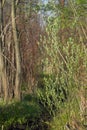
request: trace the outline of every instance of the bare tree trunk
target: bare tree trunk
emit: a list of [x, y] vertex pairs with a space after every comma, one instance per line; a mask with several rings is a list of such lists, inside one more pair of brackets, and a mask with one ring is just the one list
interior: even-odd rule
[[8, 84], [7, 80], [6, 69], [4, 60], [3, 55], [4, 55], [3, 52], [3, 48], [5, 44], [3, 43], [5, 43], [4, 36], [4, 32], [3, 19], [3, 0], [1, 0], [0, 7], [1, 15], [1, 19], [0, 23], [1, 21], [0, 26], [0, 78], [1, 82], [0, 80], [1, 84], [2, 88], [3, 86], [4, 96], [4, 101], [6, 102], [8, 99]]
[[16, 100], [20, 100], [21, 94], [21, 89], [20, 91], [21, 85], [21, 66], [20, 61], [21, 63], [20, 54], [19, 43], [17, 31], [16, 20], [16, 11], [15, 0], [12, 0], [12, 11], [11, 9], [12, 13], [12, 16], [11, 14], [12, 20], [12, 25], [13, 35], [15, 47], [15, 53], [16, 59], [15, 57], [16, 61], [16, 73], [15, 82], [14, 95]]

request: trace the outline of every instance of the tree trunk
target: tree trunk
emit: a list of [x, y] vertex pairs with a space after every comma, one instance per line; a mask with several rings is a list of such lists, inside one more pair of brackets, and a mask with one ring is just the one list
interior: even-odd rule
[[12, 0], [12, 15], [11, 13], [12, 20], [12, 24], [13, 36], [15, 47], [15, 53], [16, 59], [15, 57], [16, 61], [16, 73], [15, 82], [14, 95], [16, 100], [20, 100], [21, 98], [20, 99], [21, 95], [21, 89], [20, 91], [21, 85], [21, 66], [20, 62], [21, 62], [20, 56], [20, 52], [19, 43], [17, 31], [16, 20], [16, 11], [15, 0]]
[[1, 19], [0, 23], [1, 21], [0, 26], [0, 79], [1, 85], [3, 89], [4, 95], [4, 101], [7, 102], [8, 98], [8, 84], [7, 80], [6, 69], [4, 60], [3, 55], [4, 55], [3, 52], [3, 48], [5, 44], [4, 33], [3, 19], [3, 0], [1, 0], [0, 7], [1, 15]]

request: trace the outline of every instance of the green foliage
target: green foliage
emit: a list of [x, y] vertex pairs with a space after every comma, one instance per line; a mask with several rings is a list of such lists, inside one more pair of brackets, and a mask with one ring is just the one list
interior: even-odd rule
[[62, 89], [63, 89], [63, 88], [59, 86], [58, 81], [58, 79], [56, 79], [53, 77], [48, 76], [50, 77], [48, 78], [44, 77], [43, 79], [43, 83], [41, 87], [40, 85], [40, 87], [37, 92], [37, 93], [39, 100], [40, 104], [43, 106], [47, 113], [51, 116], [55, 116], [58, 111], [61, 107], [63, 100], [65, 100], [65, 94], [66, 94], [64, 89], [64, 93]]
[[[48, 32], [49, 37], [46, 42], [46, 38], [43, 42], [44, 52], [40, 52], [42, 53], [44, 57], [43, 56], [42, 64], [44, 64], [44, 73], [46, 73], [50, 76], [47, 78], [48, 77], [43, 77], [42, 84], [40, 82], [40, 87], [38, 90], [38, 96], [40, 101], [43, 106], [51, 116], [56, 115], [56, 112], [60, 111], [64, 101], [68, 100], [66, 99], [68, 98], [72, 99], [74, 95], [78, 88], [80, 89], [83, 85], [87, 85], [86, 84], [84, 81], [86, 75], [86, 71], [85, 71], [87, 66], [86, 55], [86, 47], [84, 50], [84, 46], [79, 44], [75, 43], [74, 39], [73, 39], [70, 37], [67, 42], [66, 45], [62, 45], [58, 40], [56, 35], [52, 33]], [[52, 34], [52, 40], [50, 37], [51, 33]], [[83, 73], [84, 75], [84, 80], [82, 77]]]
[[[8, 105], [2, 104], [0, 107], [0, 129], [3, 125], [5, 130], [6, 129], [11, 126], [11, 125], [15, 127], [18, 124], [27, 124], [26, 126], [26, 130], [29, 129], [34, 130], [32, 129], [38, 128], [39, 124], [41, 128], [41, 130], [44, 130], [43, 124], [46, 123], [49, 127], [50, 125], [50, 130], [62, 130], [66, 127], [64, 126], [68, 123], [71, 123], [73, 118], [76, 118], [81, 124], [80, 113], [79, 97], [78, 92], [80, 89], [84, 89], [87, 85], [87, 46], [86, 48], [85, 43], [87, 40], [86, 31], [87, 33], [86, 20], [85, 16], [87, 16], [86, 11], [86, 0], [78, 0], [74, 1], [70, 0], [68, 4], [68, 5], [63, 8], [59, 8], [59, 6], [54, 4], [54, 1], [47, 4], [44, 8], [45, 11], [54, 11], [55, 15], [54, 16], [47, 19], [47, 23], [46, 32], [45, 36], [40, 36], [40, 41], [38, 44], [38, 46], [40, 50], [41, 58], [38, 77], [37, 90], [37, 98], [32, 96], [28, 95], [24, 98], [22, 102], [15, 102]], [[36, 4], [37, 5], [32, 6], [32, 11], [39, 11], [41, 7]], [[25, 91], [27, 90], [25, 86], [28, 86], [25, 84], [22, 85], [22, 90]], [[45, 117], [49, 115], [50, 120], [52, 121], [47, 121], [48, 117]], [[28, 123], [30, 122], [28, 121], [32, 122], [30, 128], [29, 127]], [[30, 6], [29, 5], [28, 9], [26, 5], [26, 10], [30, 10]], [[40, 125], [38, 122], [41, 120]], [[37, 99], [38, 99], [39, 103], [38, 105]], [[44, 121], [44, 118], [46, 118], [46, 121]]]
[[54, 117], [54, 121], [50, 125], [52, 126], [52, 130], [59, 130], [57, 129], [63, 130], [66, 123], [71, 121], [74, 116], [81, 124], [80, 117], [80, 112], [78, 100], [79, 100], [78, 91], [82, 88], [84, 89], [85, 86], [87, 86], [87, 49], [84, 43], [87, 37], [86, 36], [86, 29], [84, 29], [84, 27], [86, 28], [85, 23], [86, 19], [84, 19], [84, 15], [81, 13], [86, 11], [82, 7], [77, 5], [75, 6], [73, 2], [71, 0], [69, 4], [70, 8], [68, 6], [63, 9], [58, 17], [50, 18], [48, 20], [48, 25], [46, 29], [46, 36], [42, 36], [40, 37], [40, 41], [38, 44], [40, 49], [40, 53], [42, 54], [41, 64], [43, 65], [43, 73], [49, 75], [49, 78], [44, 77], [42, 81], [42, 84], [38, 90], [38, 97], [40, 101], [41, 104], [50, 115], [52, 117]]
[[[6, 130], [10, 127], [12, 127], [10, 126], [16, 127], [18, 123], [20, 125], [24, 124], [27, 124], [29, 121], [34, 123], [35, 122], [40, 118], [41, 112], [40, 108], [36, 102], [35, 103], [35, 99], [30, 101], [30, 98], [34, 99], [33, 98], [29, 96], [25, 97], [27, 98], [27, 100], [23, 99], [25, 100], [21, 102], [15, 102], [8, 105], [6, 105], [0, 106], [0, 130], [3, 125], [4, 129], [5, 130], [6, 128]], [[32, 124], [30, 127], [31, 129], [32, 125], [34, 127], [36, 127], [36, 126]]]
[[81, 123], [80, 117], [79, 113], [80, 115], [79, 110], [79, 106], [77, 98], [73, 98], [73, 101], [70, 102], [69, 100], [68, 102], [64, 104], [63, 108], [61, 108], [61, 111], [57, 116], [56, 115], [50, 123], [50, 130], [65, 130], [65, 127], [68, 122], [71, 126], [71, 124], [72, 120], [75, 116], [76, 120], [79, 120], [77, 121]]

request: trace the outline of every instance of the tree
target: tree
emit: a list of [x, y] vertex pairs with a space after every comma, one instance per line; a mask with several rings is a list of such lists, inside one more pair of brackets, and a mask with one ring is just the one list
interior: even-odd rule
[[0, 30], [0, 81], [3, 89], [4, 95], [4, 101], [6, 102], [8, 99], [8, 82], [7, 80], [6, 69], [4, 56], [3, 50], [4, 52], [3, 48], [5, 45], [4, 32], [4, 27], [3, 16], [3, 12], [4, 0], [1, 0], [0, 5], [1, 16], [0, 27], [1, 27]]
[[15, 57], [16, 63], [16, 73], [15, 82], [15, 86], [14, 91], [15, 99], [20, 100], [21, 96], [21, 90], [20, 92], [21, 86], [21, 61], [20, 54], [19, 41], [17, 32], [16, 19], [16, 5], [15, 0], [12, 0], [12, 8], [11, 12], [12, 22], [12, 26], [13, 36], [15, 47], [15, 53], [16, 59]]

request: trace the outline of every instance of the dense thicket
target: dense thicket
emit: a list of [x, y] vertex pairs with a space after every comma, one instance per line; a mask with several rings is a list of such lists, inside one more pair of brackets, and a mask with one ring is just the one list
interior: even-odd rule
[[[1, 0], [0, 3], [0, 109], [2, 113], [0, 117], [0, 129], [27, 129], [34, 130], [38, 129], [43, 130], [47, 129], [52, 130], [65, 130], [72, 129], [85, 130], [87, 127], [87, 112], [86, 114], [87, 106], [86, 98], [87, 92], [87, 29], [86, 25], [87, 21], [87, 4], [86, 0], [51, 0], [47, 1], [33, 0]], [[13, 117], [11, 113], [12, 113], [13, 111]]]

